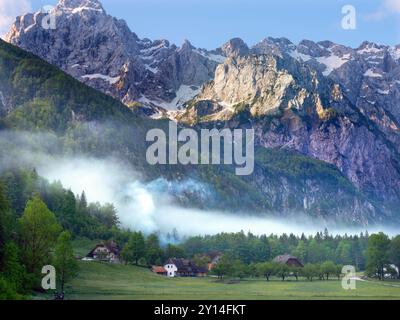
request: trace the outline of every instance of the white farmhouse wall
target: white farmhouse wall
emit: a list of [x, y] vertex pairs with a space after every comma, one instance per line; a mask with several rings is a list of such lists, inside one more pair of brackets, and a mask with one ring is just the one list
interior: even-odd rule
[[164, 265], [164, 267], [167, 272], [167, 277], [175, 277], [176, 275], [176, 273], [178, 269], [176, 266], [177, 265], [171, 264], [168, 264]]

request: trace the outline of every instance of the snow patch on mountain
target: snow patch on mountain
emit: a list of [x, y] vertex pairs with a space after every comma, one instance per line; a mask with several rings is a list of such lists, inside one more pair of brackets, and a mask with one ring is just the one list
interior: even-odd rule
[[80, 78], [92, 80], [95, 79], [100, 79], [108, 82], [112, 85], [117, 83], [120, 79], [120, 76], [115, 77], [111, 77], [106, 75], [98, 74], [90, 74], [86, 75], [80, 76], [82, 77]]
[[324, 72], [322, 73], [326, 76], [330, 75], [333, 71], [339, 68], [344, 64], [350, 60], [350, 54], [346, 54], [342, 57], [332, 54], [332, 55], [325, 57], [320, 57], [316, 59], [319, 63], [323, 64], [326, 68]]
[[367, 45], [361, 49], [358, 50], [357, 53], [362, 55], [368, 53], [368, 54], [375, 53], [381, 53], [379, 52], [383, 51], [374, 44], [369, 44]]
[[57, 3], [57, 8], [69, 11], [73, 13], [76, 13], [81, 12], [86, 10], [89, 11], [95, 11], [104, 12], [104, 10], [101, 4], [98, 0], [60, 0], [58, 4]]
[[297, 51], [297, 48], [296, 50], [292, 50], [288, 52], [289, 55], [295, 59], [299, 61], [307, 62], [308, 61], [312, 59], [313, 58], [309, 55], [304, 54]]
[[364, 74], [365, 77], [378, 78], [382, 78], [383, 76], [372, 69], [368, 69]]
[[151, 67], [151, 65], [147, 64], [143, 65], [145, 66], [146, 70], [148, 70], [152, 72], [154, 74], [158, 73], [159, 72], [159, 68], [157, 67]]
[[146, 105], [153, 105], [164, 108], [168, 111], [174, 111], [179, 109], [187, 102], [191, 100], [200, 93], [200, 88], [192, 86], [181, 85], [176, 93], [176, 97], [170, 102], [160, 100], [150, 99], [144, 96], [143, 95], [138, 101]]
[[73, 15], [74, 14], [84, 11], [93, 11], [102, 12], [102, 10], [101, 9], [97, 9], [88, 7], [81, 7], [77, 8], [74, 8], [72, 11]]
[[4, 95], [2, 91], [0, 91], [0, 100], [1, 104], [5, 107], [6, 105], [6, 101]]
[[37, 12], [33, 15], [33, 23], [24, 29], [25, 34], [26, 33], [30, 31], [31, 29], [35, 27], [37, 23], [37, 19], [40, 13], [40, 12], [41, 11]]
[[384, 95], [388, 95], [389, 94], [389, 90], [383, 90], [379, 89], [376, 91], [380, 94]]
[[221, 64], [225, 62], [226, 58], [225, 56], [220, 55], [212, 53], [206, 52], [205, 50], [197, 49], [193, 51], [195, 52], [206, 58], [216, 62], [219, 64]]

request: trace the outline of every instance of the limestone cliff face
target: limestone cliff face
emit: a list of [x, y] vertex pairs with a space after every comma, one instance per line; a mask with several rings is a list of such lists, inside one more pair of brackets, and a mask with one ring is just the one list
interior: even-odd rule
[[[288, 109], [293, 109], [310, 114], [324, 115], [324, 108], [321, 101], [330, 98], [325, 89], [335, 90], [334, 86], [330, 87], [326, 80], [318, 76], [318, 74], [307, 67], [294, 61], [290, 68], [285, 67], [286, 61], [272, 56], [262, 55], [236, 56], [229, 57], [225, 63], [217, 67], [213, 81], [206, 85], [201, 93], [196, 97], [196, 101], [209, 100], [217, 102], [224, 108], [220, 111], [225, 119], [229, 119], [239, 112], [243, 111], [246, 106], [252, 117], [276, 114], [281, 110], [283, 105]], [[221, 120], [220, 114], [213, 114], [209, 119]], [[340, 97], [331, 96], [332, 99], [340, 100]]]
[[[347, 95], [348, 89], [309, 65], [288, 55], [284, 56], [274, 54], [254, 53], [254, 51], [246, 54], [235, 53], [228, 57], [225, 63], [217, 67], [214, 79], [205, 85], [201, 93], [189, 104], [187, 109], [177, 119], [192, 125], [219, 125], [253, 127], [256, 131], [258, 145], [267, 148], [282, 148], [296, 150], [307, 156], [335, 165], [359, 190], [372, 199], [381, 202], [390, 214], [396, 214], [393, 209], [399, 204], [400, 170], [398, 148], [399, 133], [395, 114], [399, 111], [391, 105], [377, 104], [373, 116], [363, 108], [359, 100]], [[376, 113], [389, 113], [389, 108], [396, 110], [386, 120]]]

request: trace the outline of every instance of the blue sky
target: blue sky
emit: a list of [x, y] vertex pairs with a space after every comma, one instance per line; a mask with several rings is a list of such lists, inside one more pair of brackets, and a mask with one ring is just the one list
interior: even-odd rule
[[[316, 41], [328, 39], [340, 43], [356, 47], [365, 40], [391, 45], [400, 44], [400, 0], [222, 0], [102, 0], [103, 6], [109, 14], [126, 20], [131, 29], [141, 37], [147, 37], [151, 39], [165, 38], [179, 45], [187, 38], [197, 47], [212, 49], [217, 47], [232, 37], [241, 37], [251, 46], [267, 36], [280, 37], [286, 37], [295, 42], [305, 39], [310, 39]], [[344, 5], [354, 5], [357, 15], [357, 30], [344, 30], [340, 27], [343, 16], [341, 10]], [[30, 4], [33, 10], [39, 9], [42, 5], [55, 4], [56, 0], [31, 0]], [[20, 0], [0, 0], [0, 12], [2, 2], [6, 1], [15, 3]]]

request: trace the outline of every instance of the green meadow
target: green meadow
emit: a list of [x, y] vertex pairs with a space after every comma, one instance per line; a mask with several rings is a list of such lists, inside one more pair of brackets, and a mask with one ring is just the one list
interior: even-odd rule
[[374, 299], [400, 299], [400, 282], [394, 281], [387, 281], [383, 282], [373, 281], [363, 282], [358, 280], [356, 290], [350, 291], [342, 290], [341, 281], [335, 280], [310, 282], [304, 279], [297, 281], [293, 279], [283, 282], [278, 279], [273, 279], [269, 282], [262, 279], [251, 279], [239, 281], [231, 281], [227, 279], [221, 282], [212, 277], [202, 278], [167, 278], [153, 274], [148, 269], [132, 266], [116, 265], [94, 262], [80, 262], [80, 271], [78, 276], [67, 285], [66, 299], [75, 300], [215, 300], [219, 299], [226, 300], [291, 300], [296, 299], [329, 300]]

